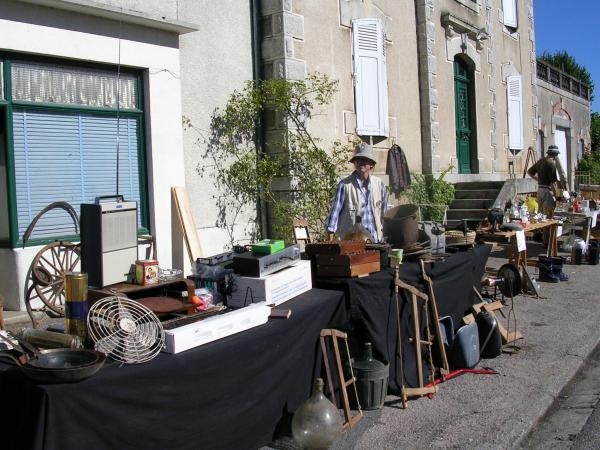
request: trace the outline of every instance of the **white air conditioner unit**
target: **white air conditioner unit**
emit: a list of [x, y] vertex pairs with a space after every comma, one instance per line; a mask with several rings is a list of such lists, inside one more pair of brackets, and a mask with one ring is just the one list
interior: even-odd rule
[[97, 198], [94, 204], [81, 204], [80, 226], [81, 232], [81, 269], [88, 274], [88, 285], [95, 287], [102, 287], [113, 284], [126, 281], [132, 264], [134, 264], [138, 258], [137, 225], [137, 203], [132, 201], [125, 201], [118, 195], [118, 201], [101, 201], [102, 197]]

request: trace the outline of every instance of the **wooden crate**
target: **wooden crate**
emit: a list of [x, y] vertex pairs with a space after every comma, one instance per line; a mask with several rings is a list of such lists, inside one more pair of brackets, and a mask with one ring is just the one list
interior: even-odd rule
[[377, 251], [366, 251], [357, 253], [343, 254], [320, 254], [316, 255], [316, 270], [317, 276], [329, 276], [350, 277], [364, 275], [375, 272], [380, 271], [380, 253]]
[[305, 248], [306, 255], [313, 256], [321, 254], [345, 254], [363, 252], [365, 251], [366, 245], [364, 241], [350, 241], [345, 241], [325, 242], [321, 243], [307, 244]]

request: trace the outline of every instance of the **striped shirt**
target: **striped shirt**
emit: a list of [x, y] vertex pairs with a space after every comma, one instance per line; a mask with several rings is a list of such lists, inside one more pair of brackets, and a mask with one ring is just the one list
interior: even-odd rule
[[[381, 208], [374, 212], [371, 205], [373, 196], [369, 189], [372, 183], [370, 183], [371, 177], [364, 183], [358, 176], [356, 172], [351, 175], [355, 178], [359, 187], [358, 193], [360, 201], [360, 209], [355, 212], [355, 215], [360, 215], [362, 224], [371, 235], [373, 243], [381, 240], [377, 232], [377, 228], [374, 214], [383, 215], [387, 208], [387, 187], [381, 182]], [[328, 231], [333, 232], [337, 231], [339, 219], [346, 200], [345, 189], [344, 183], [339, 182], [332, 204], [330, 213], [326, 223], [326, 227]]]

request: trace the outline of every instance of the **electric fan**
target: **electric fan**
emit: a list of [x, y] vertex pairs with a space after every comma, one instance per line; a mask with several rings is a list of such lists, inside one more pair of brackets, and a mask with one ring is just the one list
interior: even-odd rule
[[110, 296], [97, 301], [90, 307], [87, 318], [88, 334], [94, 343], [95, 349], [106, 354], [113, 360], [133, 364], [146, 362], [157, 356], [164, 344], [164, 331], [161, 323], [157, 316], [149, 309], [140, 303], [124, 297]]

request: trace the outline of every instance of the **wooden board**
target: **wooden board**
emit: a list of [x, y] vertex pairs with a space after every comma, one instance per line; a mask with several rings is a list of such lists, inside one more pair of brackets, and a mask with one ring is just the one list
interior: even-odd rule
[[171, 190], [172, 196], [176, 211], [183, 233], [188, 255], [192, 264], [196, 261], [196, 259], [204, 256], [201, 244], [198, 237], [196, 225], [193, 217], [189, 199], [185, 187], [177, 186], [179, 187], [172, 187]]

